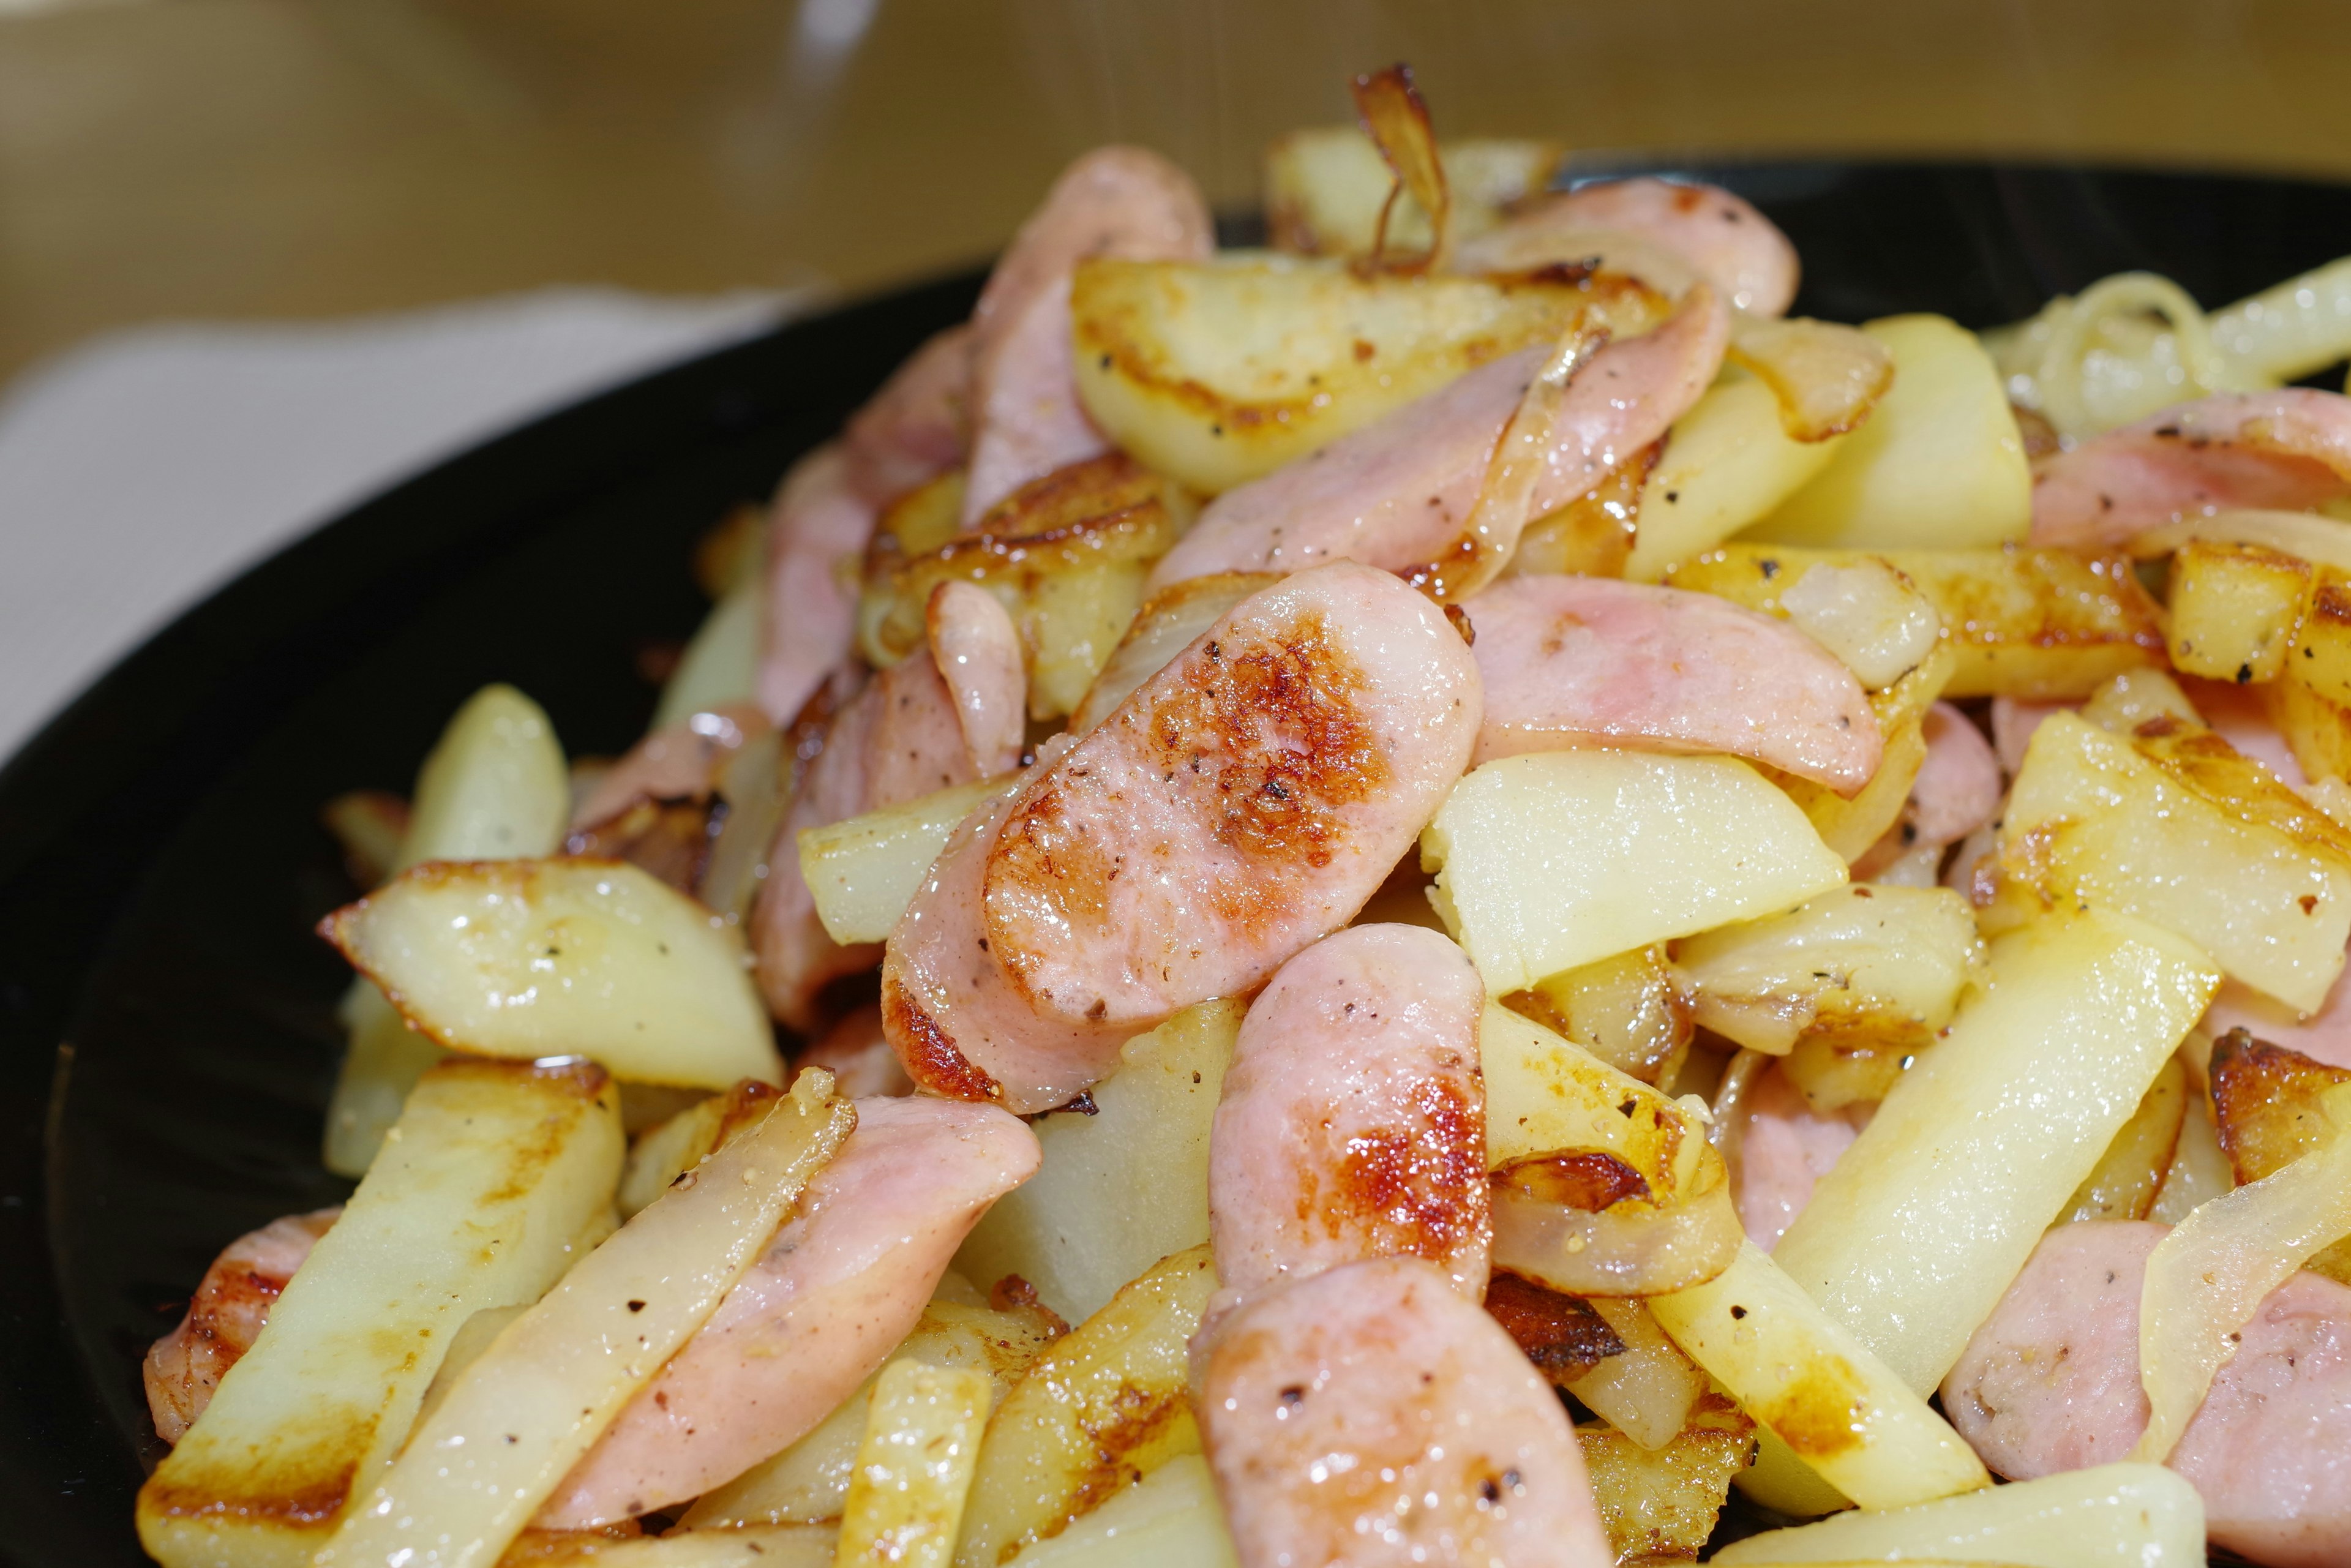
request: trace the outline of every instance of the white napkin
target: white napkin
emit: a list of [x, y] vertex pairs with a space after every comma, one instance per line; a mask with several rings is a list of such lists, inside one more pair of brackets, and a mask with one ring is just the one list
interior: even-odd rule
[[794, 301], [765, 292], [685, 301], [602, 289], [562, 288], [494, 300], [319, 325], [162, 326], [102, 338], [26, 375], [0, 399], [0, 759], [143, 637], [241, 570], [388, 485], [538, 414], [673, 361], [768, 329]]

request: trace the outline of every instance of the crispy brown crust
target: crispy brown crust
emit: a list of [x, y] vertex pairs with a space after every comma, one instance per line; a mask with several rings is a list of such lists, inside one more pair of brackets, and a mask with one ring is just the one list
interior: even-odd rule
[[1570, 1382], [1610, 1357], [1628, 1348], [1610, 1325], [1584, 1301], [1551, 1291], [1514, 1274], [1498, 1271], [1490, 1278], [1484, 1304], [1488, 1312], [1510, 1336], [1532, 1364], [1557, 1383]]
[[882, 1003], [887, 1036], [911, 1079], [919, 1089], [966, 1101], [990, 1102], [1001, 1099], [1001, 1084], [962, 1054], [953, 1040], [905, 991], [894, 976], [884, 973]]

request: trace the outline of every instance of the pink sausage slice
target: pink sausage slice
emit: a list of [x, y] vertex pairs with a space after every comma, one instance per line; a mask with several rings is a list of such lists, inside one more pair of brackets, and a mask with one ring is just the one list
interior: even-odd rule
[[1928, 751], [1913, 784], [1906, 816], [1910, 842], [1941, 846], [1956, 842], [1991, 821], [1998, 810], [2003, 790], [2001, 765], [1993, 747], [1966, 714], [1951, 705], [1938, 702], [1931, 706], [1922, 726]]
[[1575, 1436], [1558, 1396], [1504, 1331], [1431, 1263], [1397, 1257], [1353, 1263], [1265, 1295], [1234, 1313], [1207, 1354], [1196, 1410], [1241, 1568], [1416, 1568], [1422, 1564], [1508, 1565], [1511, 1568], [1610, 1568], [1616, 1559], [1602, 1528]]
[[971, 766], [982, 779], [1018, 768], [1026, 733], [1026, 684], [1023, 648], [1019, 632], [1003, 604], [985, 590], [966, 580], [939, 583], [925, 607], [927, 638], [935, 664], [947, 686]]
[[2092, 439], [2046, 460], [2034, 477], [2031, 540], [2036, 545], [2103, 549], [2123, 545], [2140, 532], [2182, 517], [2226, 508], [2305, 509], [2351, 491], [2351, 398], [2321, 391], [2288, 387], [2275, 392], [2222, 395], [2189, 402]]
[[[2063, 1225], [2047, 1234], [1991, 1317], [1979, 1329], [1941, 1387], [1947, 1415], [1991, 1468], [2010, 1479], [2029, 1479], [2124, 1459], [2144, 1428], [2149, 1409], [2138, 1379], [2138, 1315], [2146, 1260], [2168, 1228], [2135, 1220]], [[2351, 1560], [2351, 1289], [2303, 1271], [2266, 1298], [2168, 1463], [2203, 1496], [2210, 1541], [2273, 1568], [2335, 1568]]]
[[318, 1241], [341, 1215], [340, 1206], [307, 1214], [281, 1218], [231, 1242], [205, 1271], [178, 1327], [152, 1344], [142, 1364], [142, 1380], [157, 1436], [174, 1446], [205, 1409], [223, 1375], [254, 1345], [275, 1302]]
[[1346, 923], [1378, 887], [1467, 765], [1482, 709], [1471, 653], [1435, 606], [1386, 573], [1343, 563], [1290, 579], [1243, 600], [1088, 735], [1039, 768], [1002, 808], [953, 840], [893, 936], [883, 977], [884, 1026], [915, 1082], [936, 1092], [995, 1100], [1024, 1114], [1064, 1103], [1113, 1068], [1118, 1044], [1196, 1000], [1251, 991], [1293, 954]]
[[1734, 1194], [1743, 1228], [1753, 1242], [1768, 1253], [1807, 1206], [1816, 1185], [1859, 1136], [1855, 1124], [1844, 1113], [1814, 1112], [1775, 1062], [1758, 1076], [1739, 1113], [1744, 1119], [1737, 1145]]
[[1583, 746], [1617, 746], [1678, 753], [1729, 753], [1751, 758], [1850, 794], [1865, 786], [1879, 766], [1883, 743], [1865, 693], [1846, 666], [1792, 625], [1708, 594], [1598, 578], [1543, 575], [1504, 580], [1465, 606], [1476, 632], [1474, 653], [1484, 684], [1486, 705], [1475, 760]]
[[535, 1522], [542, 1529], [582, 1529], [626, 1519], [696, 1496], [789, 1445], [830, 1415], [912, 1330], [958, 1245], [994, 1200], [1032, 1176], [1042, 1156], [1034, 1137], [1019, 1120], [993, 1108], [925, 1098], [861, 1100], [857, 1129], [834, 1160], [812, 1180], [793, 1218], [696, 1333], [632, 1401], [558, 1489]]
[[1208, 1182], [1212, 1236], [1223, 1307], [1362, 1259], [1409, 1255], [1428, 1260], [1471, 1302], [1484, 1297], [1490, 1242], [1483, 1101], [1477, 1034], [1484, 988], [1460, 948], [1439, 934], [1416, 926], [1370, 924], [1337, 932], [1288, 961], [1251, 1006], [1243, 1024], [1213, 1122]]
[[1071, 279], [1077, 262], [1092, 257], [1150, 260], [1206, 260], [1214, 248], [1213, 221], [1190, 176], [1165, 159], [1141, 148], [1112, 146], [1087, 152], [1069, 167], [1019, 232], [990, 277], [973, 316], [972, 449], [963, 519], [967, 528], [1023, 484], [1109, 450], [1078, 402], [1070, 312]]
[[749, 740], [766, 735], [772, 727], [763, 712], [749, 704], [732, 704], [696, 714], [685, 722], [648, 734], [603, 777], [573, 812], [570, 827], [574, 832], [608, 821], [643, 801], [707, 800], [717, 789], [719, 778], [737, 751]]
[[973, 333], [967, 323], [939, 332], [919, 348], [847, 423], [842, 438], [850, 484], [857, 494], [882, 507], [965, 461], [972, 375]]
[[[1552, 349], [1543, 345], [1502, 357], [1308, 456], [1218, 497], [1154, 570], [1150, 589], [1220, 571], [1296, 571], [1345, 559], [1402, 573], [1447, 558], [1463, 537], [1497, 442]], [[1527, 514], [1538, 518], [1583, 495], [1630, 456], [1656, 440], [1701, 395], [1719, 370], [1728, 341], [1729, 315], [1710, 290], [1699, 288], [1669, 318], [1647, 334], [1606, 344], [1573, 376], [1553, 425], [1554, 443]]]
[[[1456, 264], [1464, 271], [1489, 269], [1489, 257], [1506, 269], [1524, 269], [1535, 264], [1538, 254], [1551, 261], [1573, 261], [1584, 253], [1574, 245], [1578, 237], [1598, 231], [1637, 236], [1677, 256], [1707, 278], [1731, 306], [1752, 316], [1783, 316], [1795, 297], [1800, 270], [1796, 249], [1781, 231], [1743, 198], [1718, 187], [1642, 177], [1586, 184], [1573, 191], [1541, 197], [1515, 213], [1498, 228], [1464, 246]], [[1554, 235], [1560, 243], [1546, 255], [1535, 248]]]
[[797, 833], [978, 779], [954, 695], [926, 650], [878, 674], [834, 719], [799, 787], [769, 853], [770, 869], [753, 908], [750, 933], [757, 980], [773, 1015], [803, 1034], [816, 1028], [818, 994], [831, 980], [871, 968], [881, 956], [870, 944], [842, 948], [825, 933], [799, 869]]
[[768, 532], [767, 593], [755, 693], [759, 706], [778, 726], [790, 723], [830, 674], [848, 658], [853, 639], [855, 599], [835, 572], [839, 562], [865, 549], [877, 517], [876, 505], [854, 489], [847, 458], [837, 444], [819, 448], [792, 467], [779, 489]]

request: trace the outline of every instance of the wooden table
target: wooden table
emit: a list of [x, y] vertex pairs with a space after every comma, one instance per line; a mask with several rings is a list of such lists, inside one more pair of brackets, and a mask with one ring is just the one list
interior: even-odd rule
[[569, 281], [690, 292], [817, 282], [863, 290], [987, 254], [1072, 152], [1107, 139], [1138, 140], [1179, 157], [1223, 204], [1249, 200], [1261, 145], [1282, 128], [1344, 118], [1346, 74], [1401, 57], [1415, 63], [1443, 131], [1552, 133], [1590, 152], [2017, 153], [2351, 174], [2351, 7], [2315, 0], [0, 0], [0, 377], [99, 329], [166, 318], [307, 318], [393, 308]]

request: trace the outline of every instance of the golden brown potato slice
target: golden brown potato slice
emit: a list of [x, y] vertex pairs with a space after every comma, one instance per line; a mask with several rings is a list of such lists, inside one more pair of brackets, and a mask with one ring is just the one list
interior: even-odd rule
[[781, 1091], [770, 1083], [745, 1078], [724, 1093], [705, 1098], [643, 1134], [631, 1147], [616, 1201], [621, 1218], [629, 1218], [660, 1197], [678, 1176], [692, 1169], [733, 1134], [757, 1123]]
[[[1958, 663], [1942, 696], [1953, 698], [2002, 695], [2031, 700], [2075, 700], [2086, 697], [2107, 679], [2127, 669], [2161, 664], [2165, 651], [2160, 612], [2124, 558], [2091, 559], [2063, 550], [2011, 548], [1995, 549], [1893, 549], [1873, 552], [1922, 591], [1938, 611]], [[1816, 562], [1850, 564], [1872, 553], [1739, 542], [1675, 565], [1664, 579], [1669, 585], [1715, 593], [1769, 613], [1785, 615], [1779, 596]]]
[[846, 1497], [835, 1567], [948, 1568], [966, 1505], [977, 1450], [992, 1396], [992, 1385], [984, 1371], [935, 1366], [904, 1357], [886, 1365], [877, 1376], [868, 1405], [865, 1427]]
[[1644, 332], [1666, 313], [1665, 298], [1624, 275], [1561, 268], [1523, 278], [1362, 276], [1340, 265], [1253, 256], [1196, 264], [1093, 260], [1079, 265], [1071, 300], [1081, 396], [1091, 417], [1113, 441], [1152, 467], [1211, 496], [1264, 475], [1438, 389], [1467, 370], [1524, 347], [1556, 342], [1582, 313], [1619, 338]]
[[1734, 1477], [1750, 1463], [1755, 1445], [1754, 1424], [1727, 1398], [1708, 1395], [1688, 1425], [1664, 1449], [1647, 1450], [1611, 1427], [1591, 1423], [1576, 1428], [1601, 1520], [1620, 1563], [1695, 1563], [1711, 1534]]
[[477, 1054], [523, 1059], [586, 1054], [632, 1081], [720, 1090], [745, 1076], [779, 1082], [781, 1070], [765, 1013], [749, 977], [738, 932], [635, 865], [608, 861], [561, 859], [425, 863], [323, 920], [319, 930], [422, 1030], [439, 1044]]
[[[2260, 1180], [2327, 1142], [2333, 1131], [2316, 1105], [2324, 1091], [2351, 1080], [2351, 1070], [2330, 1066], [2285, 1047], [2264, 1042], [2238, 1029], [2216, 1041], [2210, 1063], [2211, 1092], [2220, 1144], [2239, 1185]], [[2314, 1256], [2303, 1267], [2351, 1284], [2351, 1241], [2337, 1241]]]
[[2185, 1068], [2175, 1055], [2158, 1076], [2129, 1122], [2124, 1125], [2074, 1197], [2063, 1222], [2147, 1218], [2176, 1154], [2186, 1111], [2189, 1088]]
[[1067, 466], [1023, 486], [984, 516], [973, 530], [937, 542], [918, 553], [902, 553], [895, 535], [881, 536], [869, 552], [859, 608], [860, 650], [876, 666], [891, 666], [926, 644], [925, 609], [934, 588], [951, 580], [977, 583], [1001, 601], [1021, 635], [1029, 666], [1030, 712], [1037, 718], [1061, 717], [1073, 711], [1136, 615], [1149, 569], [1184, 530], [1191, 509], [1188, 498], [1121, 453]]
[[1557, 974], [1503, 999], [1505, 1004], [1581, 1046], [1609, 1065], [1647, 1083], [1658, 1083], [1691, 1042], [1695, 1028], [1687, 986], [1668, 961], [1663, 946], [1653, 946]]
[[2314, 568], [2307, 561], [2257, 545], [2223, 543], [2192, 538], [2171, 559], [2168, 644], [2171, 663], [2185, 674], [2242, 684], [2273, 681], [2281, 674], [2299, 637], [2313, 589]]
[[1208, 1248], [1203, 1246], [1165, 1260], [1118, 1292], [1110, 1303], [1047, 1351], [1005, 1398], [988, 1423], [956, 1562], [962, 1568], [995, 1568], [1024, 1545], [1059, 1534], [1076, 1520], [1169, 1459], [1199, 1451], [1199, 1437], [1189, 1405], [1187, 1345], [1217, 1282]]
[[266, 1331], [222, 1380], [203, 1415], [141, 1490], [136, 1519], [142, 1544], [168, 1568], [219, 1563], [305, 1565], [334, 1532], [353, 1493], [365, 1494], [399, 1448], [453, 1337], [477, 1311], [535, 1301], [577, 1260], [572, 1242], [610, 1203], [623, 1154], [616, 1092], [601, 1068], [456, 1060], [424, 1073], [365, 1180], [273, 1305]]
[[[1369, 137], [1354, 125], [1294, 131], [1273, 141], [1265, 161], [1265, 213], [1270, 240], [1277, 248], [1298, 255], [1350, 257], [1368, 255], [1395, 179]], [[1559, 141], [1471, 139], [1441, 142], [1437, 151], [1449, 193], [1454, 237], [1460, 240], [1494, 227], [1506, 205], [1543, 189], [1566, 149]], [[1418, 254], [1432, 244], [1427, 215], [1420, 204], [1400, 193], [1388, 221], [1389, 249]]]

